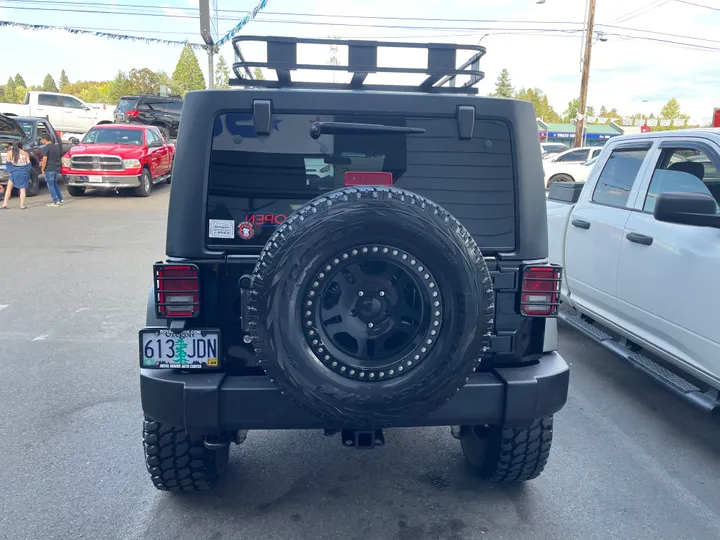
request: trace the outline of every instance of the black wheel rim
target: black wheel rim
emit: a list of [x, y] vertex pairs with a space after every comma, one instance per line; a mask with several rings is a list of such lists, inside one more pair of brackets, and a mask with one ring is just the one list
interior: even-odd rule
[[302, 320], [306, 340], [319, 362], [345, 378], [368, 381], [387, 380], [406, 374], [423, 362], [435, 344], [443, 321], [443, 303], [435, 277], [422, 261], [407, 251], [387, 245], [366, 245], [349, 249], [336, 255], [321, 266], [304, 293]]

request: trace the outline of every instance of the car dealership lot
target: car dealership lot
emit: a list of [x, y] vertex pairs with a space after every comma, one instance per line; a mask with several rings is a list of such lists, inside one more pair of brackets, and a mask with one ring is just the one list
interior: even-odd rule
[[2, 443], [0, 538], [265, 539], [472, 539], [476, 538], [657, 539], [707, 539], [720, 537], [720, 464], [720, 427], [619, 360], [573, 332], [562, 330], [560, 352], [572, 364], [569, 404], [556, 417], [555, 447], [548, 466], [541, 478], [519, 487], [493, 486], [473, 478], [462, 457], [459, 446], [446, 428], [387, 431], [387, 446], [371, 451], [350, 450], [319, 432], [251, 432], [245, 445], [231, 448], [230, 473], [219, 489], [208, 494], [174, 496], [154, 490], [143, 465], [137, 359], [137, 331], [143, 324], [152, 263], [163, 257], [168, 186], [159, 185], [150, 198], [95, 195], [72, 199], [62, 208], [46, 208], [47, 191], [28, 201], [29, 210], [19, 211], [17, 197], [0, 217], [0, 265], [3, 281], [0, 285], [0, 429]]

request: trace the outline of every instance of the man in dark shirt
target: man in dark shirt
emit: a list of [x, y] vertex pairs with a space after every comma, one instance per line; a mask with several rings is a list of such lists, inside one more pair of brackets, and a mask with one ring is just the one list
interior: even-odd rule
[[44, 145], [42, 149], [43, 160], [42, 161], [42, 171], [52, 199], [48, 206], [55, 207], [65, 203], [57, 183], [58, 177], [61, 167], [62, 150], [59, 144], [52, 141], [47, 134], [42, 136], [42, 141]]

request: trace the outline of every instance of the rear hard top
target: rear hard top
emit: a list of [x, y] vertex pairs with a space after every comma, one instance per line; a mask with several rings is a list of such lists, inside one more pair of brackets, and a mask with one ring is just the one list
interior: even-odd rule
[[[530, 103], [506, 99], [484, 98], [459, 93], [273, 88], [253, 88], [240, 90], [215, 90], [188, 93], [183, 110], [183, 123], [178, 139], [168, 220], [167, 255], [171, 257], [221, 257], [227, 254], [256, 257], [273, 232], [292, 212], [315, 197], [344, 186], [349, 173], [383, 173], [391, 177], [393, 186], [413, 191], [440, 204], [463, 223], [486, 255], [518, 259], [542, 259], [547, 257], [547, 236], [543, 176], [534, 109]], [[310, 128], [328, 123], [371, 124], [406, 131], [363, 134], [353, 129], [312, 137]]]

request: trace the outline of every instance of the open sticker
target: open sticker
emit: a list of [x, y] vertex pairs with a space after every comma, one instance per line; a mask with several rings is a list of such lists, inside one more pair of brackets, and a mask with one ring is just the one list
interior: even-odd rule
[[233, 239], [235, 235], [235, 226], [233, 220], [225, 220], [209, 219], [209, 238], [220, 238]]

